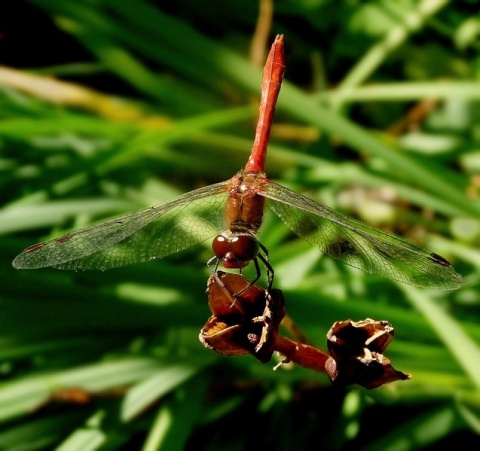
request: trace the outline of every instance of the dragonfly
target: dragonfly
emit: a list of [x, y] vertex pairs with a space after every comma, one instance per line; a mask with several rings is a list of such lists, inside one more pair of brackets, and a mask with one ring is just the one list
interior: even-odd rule
[[252, 151], [244, 169], [228, 180], [191, 191], [169, 202], [100, 223], [27, 248], [14, 259], [13, 266], [19, 269], [33, 269], [47, 267], [69, 270], [107, 269], [162, 258], [212, 239], [213, 261], [226, 267], [241, 270], [253, 261], [257, 270], [257, 281], [260, 273], [258, 260], [264, 263], [270, 276], [269, 286], [273, 280], [273, 270], [268, 261], [268, 252], [257, 239], [265, 208], [270, 208], [292, 231], [325, 254], [360, 270], [415, 286], [442, 289], [456, 289], [465, 281], [446, 259], [435, 253], [357, 221], [343, 216], [312, 199], [287, 188], [267, 178], [265, 167], [267, 148], [277, 100], [285, 71], [284, 35], [277, 35], [271, 47], [263, 72], [259, 114]]

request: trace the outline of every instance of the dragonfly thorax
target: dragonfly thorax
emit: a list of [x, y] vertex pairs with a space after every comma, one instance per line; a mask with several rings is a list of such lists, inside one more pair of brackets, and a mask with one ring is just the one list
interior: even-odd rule
[[246, 224], [252, 230], [257, 232], [262, 222], [265, 199], [263, 195], [259, 194], [262, 190], [261, 188], [266, 179], [265, 173], [239, 173], [230, 180], [229, 195], [226, 206], [226, 226], [231, 228], [233, 224], [239, 223]]

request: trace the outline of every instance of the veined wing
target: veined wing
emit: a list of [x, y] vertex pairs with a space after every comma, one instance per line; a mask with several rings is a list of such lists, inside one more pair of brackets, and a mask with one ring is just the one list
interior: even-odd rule
[[347, 264], [371, 274], [375, 274], [415, 286], [445, 289], [453, 289], [459, 287], [465, 281], [443, 257], [359, 222], [345, 218], [313, 200], [268, 180], [262, 194], [269, 199], [268, 205], [286, 224], [291, 230], [326, 254]]
[[102, 270], [163, 257], [185, 249], [212, 237], [224, 228], [224, 208], [227, 195], [228, 181], [226, 181], [189, 192], [170, 202], [100, 223], [30, 247], [17, 256], [13, 262], [13, 266], [20, 269], [32, 269], [44, 267], [73, 270], [98, 269]]

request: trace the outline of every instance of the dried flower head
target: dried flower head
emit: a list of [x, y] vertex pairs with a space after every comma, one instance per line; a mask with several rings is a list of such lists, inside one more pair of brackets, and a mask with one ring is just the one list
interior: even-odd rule
[[297, 341], [279, 335], [279, 325], [285, 317], [285, 303], [281, 290], [275, 289], [269, 291], [251, 283], [240, 274], [217, 272], [208, 279], [207, 290], [209, 305], [212, 315], [200, 332], [199, 338], [204, 346], [226, 356], [253, 355], [262, 363], [268, 362], [275, 350], [286, 357], [282, 363], [292, 362], [315, 371], [328, 374], [332, 382], [346, 385], [355, 383], [368, 388], [374, 388], [388, 382], [411, 378], [409, 374], [396, 371], [383, 353], [392, 340], [394, 332], [393, 327], [386, 321], [375, 321], [371, 319], [355, 322], [349, 320], [336, 322], [328, 332], [327, 339], [330, 356], [312, 345], [304, 343], [297, 335]]
[[335, 322], [327, 334], [327, 345], [331, 356], [326, 363], [326, 370], [332, 382], [344, 385], [355, 383], [368, 388], [374, 388], [389, 382], [400, 380], [410, 379], [412, 375], [395, 370], [392, 366], [390, 361], [382, 354], [393, 339], [394, 329], [388, 321], [377, 321], [367, 318], [366, 320], [355, 322], [350, 320]]
[[209, 278], [207, 286], [208, 300], [212, 315], [201, 330], [199, 337], [204, 346], [226, 356], [252, 354], [262, 362], [269, 362], [274, 351], [275, 337], [278, 333], [279, 325], [285, 313], [285, 305], [282, 291], [273, 289], [269, 292], [256, 285], [251, 285], [242, 275], [218, 272]]

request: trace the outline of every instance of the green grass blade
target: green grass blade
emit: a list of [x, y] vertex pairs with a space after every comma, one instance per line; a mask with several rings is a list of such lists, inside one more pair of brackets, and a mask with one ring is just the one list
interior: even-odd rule
[[428, 296], [428, 292], [419, 290], [414, 287], [402, 284], [401, 288], [412, 305], [425, 316], [430, 325], [464, 370], [478, 389], [480, 389], [480, 349], [476, 342], [465, 333], [460, 324], [435, 303], [433, 299]]

